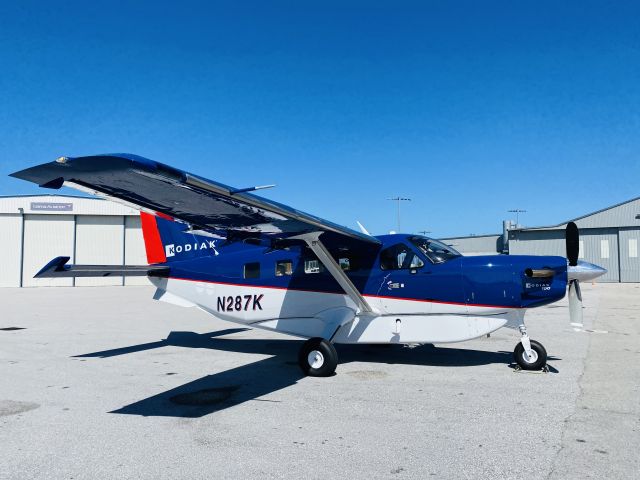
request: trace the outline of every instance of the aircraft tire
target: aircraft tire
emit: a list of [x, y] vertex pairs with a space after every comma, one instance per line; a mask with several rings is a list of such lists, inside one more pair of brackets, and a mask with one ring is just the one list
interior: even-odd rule
[[338, 355], [336, 350], [332, 343], [322, 338], [317, 337], [307, 340], [302, 346], [299, 353], [299, 364], [303, 372], [308, 376], [325, 377], [333, 375], [338, 363]]
[[536, 357], [533, 361], [526, 360], [524, 353], [525, 353], [522, 343], [518, 342], [514, 350], [514, 357], [517, 364], [524, 370], [540, 370], [546, 365], [547, 359], [547, 353], [542, 344], [534, 340], [530, 340], [531, 348], [535, 353]]

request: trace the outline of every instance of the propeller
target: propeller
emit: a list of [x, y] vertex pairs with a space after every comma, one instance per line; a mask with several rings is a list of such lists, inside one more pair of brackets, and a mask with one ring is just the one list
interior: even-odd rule
[[566, 249], [567, 257], [570, 266], [578, 266], [579, 248], [579, 231], [577, 226], [574, 222], [570, 222], [567, 224], [565, 236], [566, 242]]
[[[573, 326], [583, 326], [582, 297], [578, 278], [569, 278], [569, 303], [570, 321]], [[577, 267], [579, 254], [579, 231], [577, 225], [573, 222], [568, 222], [565, 235], [566, 243], [566, 252], [570, 271], [575, 270], [570, 267]]]
[[[569, 317], [571, 324], [577, 327], [582, 327], [582, 293], [580, 290], [580, 282], [577, 278], [569, 279]], [[565, 237], [567, 252], [567, 259], [569, 262], [569, 267], [577, 267], [580, 254], [580, 234], [578, 231], [578, 226], [573, 222], [568, 222]], [[568, 270], [574, 270], [570, 268]]]
[[582, 298], [579, 280], [570, 280], [569, 285], [569, 305], [570, 321], [573, 326], [583, 326]]

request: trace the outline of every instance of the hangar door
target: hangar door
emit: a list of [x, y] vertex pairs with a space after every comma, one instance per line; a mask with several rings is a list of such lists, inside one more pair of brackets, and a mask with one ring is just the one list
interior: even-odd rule
[[[124, 220], [122, 216], [88, 215], [78, 215], [76, 223], [76, 257], [75, 262], [79, 265], [123, 265], [124, 255]], [[122, 285], [122, 275], [112, 277], [103, 277], [75, 278], [75, 286]]]
[[26, 214], [24, 222], [24, 247], [23, 286], [72, 286], [72, 278], [50, 279], [52, 278], [36, 279], [32, 278], [44, 265], [57, 256], [70, 256], [73, 260], [74, 215], [50, 215]]
[[[125, 222], [126, 222], [125, 239], [125, 261], [126, 265], [147, 265], [147, 258], [141, 228], [141, 220], [139, 216], [127, 216]], [[140, 276], [125, 277], [125, 285], [150, 285], [148, 278]]]
[[580, 231], [581, 251], [581, 257], [585, 260], [607, 269], [607, 273], [596, 280], [598, 282], [619, 282], [618, 243], [618, 235], [616, 229], [608, 228], [606, 229], [584, 229]]
[[4, 214], [0, 216], [0, 287], [18, 287], [20, 284], [20, 270], [22, 242], [21, 243], [22, 229], [22, 216], [17, 214]]
[[640, 229], [619, 230], [620, 256], [620, 282], [640, 282]]

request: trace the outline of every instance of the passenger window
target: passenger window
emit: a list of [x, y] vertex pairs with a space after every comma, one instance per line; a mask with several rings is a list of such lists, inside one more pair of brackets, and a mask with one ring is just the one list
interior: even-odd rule
[[338, 262], [340, 266], [343, 271], [347, 271], [351, 270], [351, 267], [349, 258], [339, 258]]
[[276, 276], [285, 276], [292, 275], [293, 270], [292, 261], [290, 260], [282, 260], [276, 262], [275, 273]]
[[251, 262], [253, 263], [248, 263], [244, 265], [244, 278], [246, 279], [255, 278], [259, 278], [260, 276], [260, 263], [258, 262]]
[[380, 265], [383, 270], [411, 269], [423, 267], [424, 265], [423, 261], [407, 246], [403, 244], [397, 244], [382, 251], [380, 255]]
[[320, 261], [316, 259], [314, 260], [305, 260], [304, 265], [304, 270], [306, 274], [319, 273], [325, 270], [324, 269], [324, 268]]

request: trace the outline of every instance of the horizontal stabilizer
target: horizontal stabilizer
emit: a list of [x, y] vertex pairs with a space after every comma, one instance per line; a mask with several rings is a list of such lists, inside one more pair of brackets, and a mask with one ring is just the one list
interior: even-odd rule
[[115, 265], [66, 265], [71, 257], [57, 257], [51, 261], [36, 274], [33, 278], [51, 278], [74, 277], [97, 277], [120, 276], [153, 276], [162, 277], [168, 275], [169, 268], [165, 266], [153, 266], [145, 265], [137, 266]]

